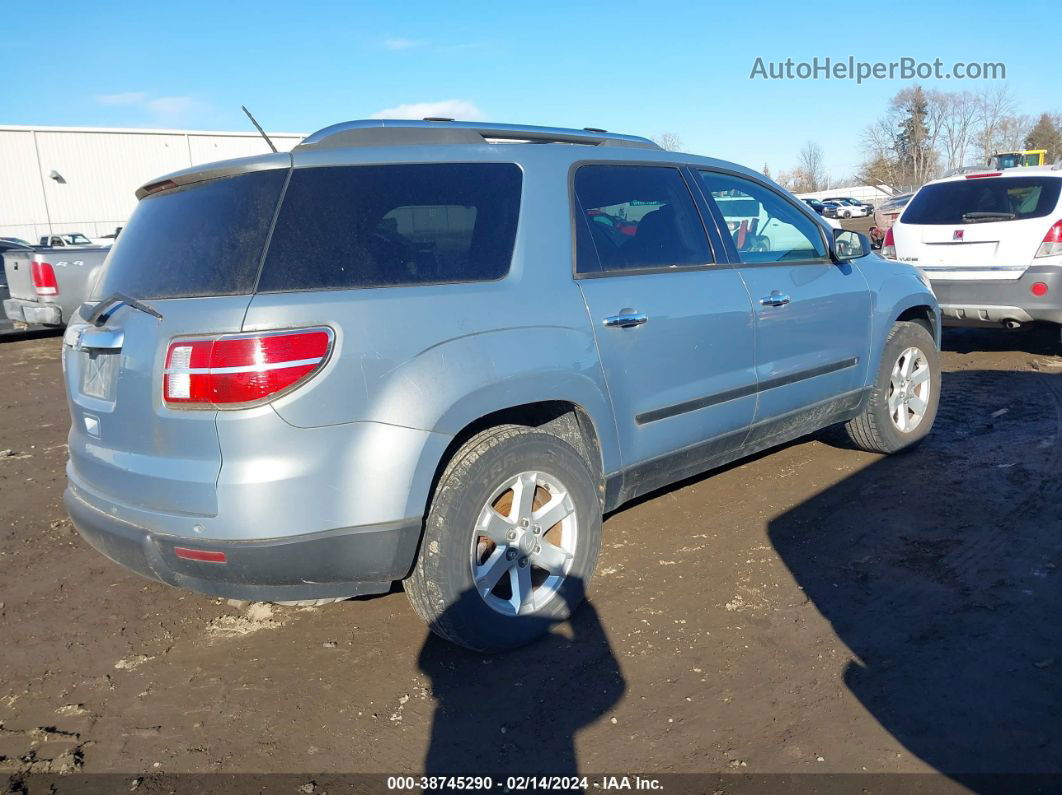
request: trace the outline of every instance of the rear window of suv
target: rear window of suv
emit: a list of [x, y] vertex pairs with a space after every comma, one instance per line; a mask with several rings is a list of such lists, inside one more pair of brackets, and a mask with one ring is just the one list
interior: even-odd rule
[[1044, 217], [1053, 212], [1058, 204], [1062, 179], [1054, 177], [1021, 176], [997, 178], [985, 177], [940, 183], [924, 186], [911, 200], [900, 220], [905, 224], [934, 225], [957, 225], [982, 222], [999, 222]]
[[253, 289], [266, 239], [288, 169], [274, 169], [201, 182], [151, 195], [141, 200], [112, 248], [106, 268], [95, 290], [96, 297], [102, 298], [117, 292], [144, 299], [249, 294]]
[[511, 163], [445, 163], [425, 164], [368, 165], [302, 168], [294, 170], [279, 215], [256, 291], [265, 292], [372, 287], [497, 280], [509, 271], [518, 221], [522, 176], [519, 167]]

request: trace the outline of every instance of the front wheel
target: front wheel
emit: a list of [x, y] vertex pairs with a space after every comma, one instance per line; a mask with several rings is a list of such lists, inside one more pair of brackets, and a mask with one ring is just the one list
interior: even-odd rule
[[550, 434], [520, 426], [504, 426], [479, 433], [457, 451], [441, 477], [428, 514], [419, 557], [405, 589], [413, 608], [437, 635], [475, 651], [498, 652], [522, 646], [545, 633], [553, 623], [566, 619], [583, 598], [598, 557], [601, 534], [601, 510], [595, 480], [583, 458], [569, 444]]
[[863, 412], [848, 422], [845, 428], [853, 442], [862, 449], [872, 452], [893, 453], [918, 443], [929, 433], [935, 419], [939, 402], [941, 378], [938, 352], [933, 337], [923, 324], [915, 322], [897, 322], [892, 328], [886, 341], [876, 379]]

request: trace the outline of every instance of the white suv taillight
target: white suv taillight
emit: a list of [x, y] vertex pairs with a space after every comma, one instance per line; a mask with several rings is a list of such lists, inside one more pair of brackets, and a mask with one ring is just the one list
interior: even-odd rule
[[31, 267], [31, 280], [37, 295], [58, 295], [58, 287], [56, 277], [52, 265], [46, 262], [38, 262], [34, 261]]
[[889, 227], [886, 233], [880, 252], [882, 257], [894, 260], [897, 259], [893, 227]]
[[1060, 255], [1062, 255], [1062, 220], [1059, 220], [1051, 227], [1045, 236], [1035, 255], [1036, 258]]
[[215, 408], [243, 408], [267, 402], [304, 384], [324, 366], [333, 347], [334, 334], [329, 327], [174, 340], [168, 348], [163, 380], [163, 400], [166, 405], [176, 408], [206, 409]]

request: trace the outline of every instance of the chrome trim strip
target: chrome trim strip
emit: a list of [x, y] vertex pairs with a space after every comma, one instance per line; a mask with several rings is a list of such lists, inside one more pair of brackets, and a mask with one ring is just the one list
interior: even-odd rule
[[921, 264], [917, 265], [923, 270], [929, 271], [952, 272], [963, 272], [1002, 271], [1006, 272], [1027, 270], [1029, 266], [979, 266], [975, 265], [965, 266], [946, 266], [926, 265]]
[[241, 373], [250, 372], [262, 372], [301, 366], [316, 365], [323, 361], [324, 357], [314, 358], [272, 363], [216, 368], [166, 368], [163, 373], [167, 375], [184, 374], [196, 375]]

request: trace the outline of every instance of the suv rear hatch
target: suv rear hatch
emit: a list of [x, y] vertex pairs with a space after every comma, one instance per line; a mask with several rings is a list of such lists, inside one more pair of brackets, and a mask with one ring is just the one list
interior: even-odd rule
[[63, 359], [72, 420], [69, 471], [72, 486], [109, 501], [155, 512], [209, 517], [217, 513], [216, 483], [222, 460], [216, 425], [217, 410], [184, 410], [163, 404], [163, 381], [168, 346], [175, 337], [239, 332], [252, 294], [264, 247], [290, 167], [290, 156], [275, 154], [220, 173], [188, 174], [162, 184], [140, 202], [116, 244], [93, 297], [96, 302], [118, 292], [139, 300], [162, 315], [160, 319], [128, 302], [117, 301], [93, 323], [86, 322], [92, 308], [84, 307], [65, 333]]
[[1056, 220], [1062, 179], [1057, 176], [1005, 176], [998, 174], [987, 176], [972, 174], [963, 179], [925, 185], [909, 203], [893, 230], [898, 258], [919, 265], [935, 280], [1017, 280], [1031, 263], [1045, 235]]

